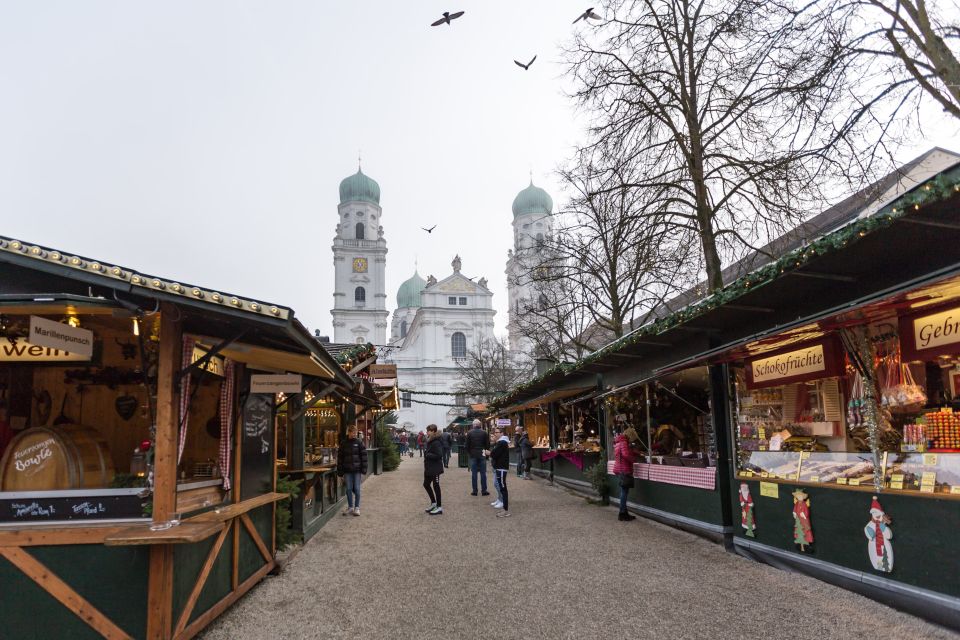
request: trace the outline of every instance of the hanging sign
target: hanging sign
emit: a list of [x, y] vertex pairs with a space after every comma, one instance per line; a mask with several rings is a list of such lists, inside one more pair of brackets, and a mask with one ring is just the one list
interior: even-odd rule
[[510, 427], [511, 425], [511, 419], [507, 418], [497, 418], [496, 423], [497, 427]]
[[843, 370], [842, 353], [834, 340], [826, 340], [815, 343], [810, 343], [802, 347], [763, 356], [749, 361], [747, 369], [747, 386], [751, 389], [761, 388], [832, 377], [841, 375]]
[[960, 353], [960, 307], [948, 310], [921, 316], [900, 317], [900, 333], [903, 361], [926, 359], [936, 355]]
[[381, 379], [397, 378], [397, 364], [373, 364], [368, 367], [369, 376], [372, 378]]
[[28, 342], [32, 345], [64, 351], [84, 356], [88, 359], [92, 357], [93, 353], [94, 336], [92, 331], [50, 320], [37, 316], [31, 316]]
[[92, 357], [59, 349], [31, 344], [23, 338], [5, 338], [0, 343], [0, 362], [32, 362], [37, 363], [90, 361]]
[[760, 481], [760, 490], [761, 496], [773, 498], [779, 498], [779, 484], [770, 482], [766, 482]]
[[[210, 373], [223, 377], [224, 375], [224, 359], [218, 356], [214, 356], [198, 368]], [[196, 363], [206, 356], [208, 352], [203, 348], [195, 346], [193, 350], [192, 363]]]
[[260, 393], [273, 394], [280, 393], [293, 394], [300, 393], [303, 385], [302, 380], [302, 375], [298, 374], [279, 374], [275, 375], [267, 374], [251, 374], [250, 393]]

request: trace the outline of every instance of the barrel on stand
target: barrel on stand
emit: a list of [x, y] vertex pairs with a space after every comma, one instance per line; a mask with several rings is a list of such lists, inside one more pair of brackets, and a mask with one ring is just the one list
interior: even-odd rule
[[36, 427], [23, 431], [12, 440], [0, 460], [0, 491], [34, 491], [108, 487], [113, 478], [114, 468], [107, 443], [94, 428], [73, 424], [65, 424], [54, 427]]

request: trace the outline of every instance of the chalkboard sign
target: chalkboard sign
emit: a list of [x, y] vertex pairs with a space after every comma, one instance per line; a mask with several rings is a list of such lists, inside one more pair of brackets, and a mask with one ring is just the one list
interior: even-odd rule
[[243, 404], [243, 421], [241, 451], [241, 477], [240, 488], [241, 500], [257, 496], [271, 490], [274, 465], [274, 403], [272, 394], [249, 394]]
[[150, 498], [140, 498], [135, 494], [118, 495], [52, 497], [35, 497], [0, 499], [0, 522], [45, 522], [144, 518], [144, 506], [150, 502]]

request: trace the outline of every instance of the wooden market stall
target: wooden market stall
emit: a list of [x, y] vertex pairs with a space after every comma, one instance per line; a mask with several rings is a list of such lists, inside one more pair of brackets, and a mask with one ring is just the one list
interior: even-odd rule
[[316, 342], [288, 308], [139, 273], [129, 269], [0, 236], [0, 532], [0, 595], [4, 602], [4, 630], [13, 637], [191, 638], [275, 567], [275, 511], [287, 495], [275, 492], [275, 415], [280, 391], [301, 393], [304, 387], [353, 391], [354, 382]]

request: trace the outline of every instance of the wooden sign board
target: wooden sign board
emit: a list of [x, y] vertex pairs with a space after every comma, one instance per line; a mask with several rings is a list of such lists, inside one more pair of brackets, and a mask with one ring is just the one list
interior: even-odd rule
[[37, 316], [30, 316], [30, 326], [28, 342], [32, 345], [73, 353], [85, 356], [89, 359], [93, 354], [94, 336], [92, 331], [72, 326]]
[[67, 362], [83, 362], [90, 361], [92, 357], [55, 348], [41, 346], [29, 343], [23, 338], [4, 338], [0, 343], [0, 362], [46, 363]]
[[369, 378], [383, 379], [396, 378], [397, 376], [397, 364], [373, 364], [368, 367]]
[[263, 393], [272, 394], [280, 393], [293, 394], [300, 393], [303, 386], [302, 375], [298, 374], [251, 374], [250, 392], [257, 394]]
[[747, 362], [747, 388], [755, 389], [838, 376], [843, 373], [843, 353], [836, 340], [828, 339], [787, 350], [765, 355]]
[[904, 316], [899, 319], [899, 333], [901, 341], [902, 357], [903, 361], [930, 359], [938, 355], [960, 353], [960, 308], [956, 307], [931, 314]]

